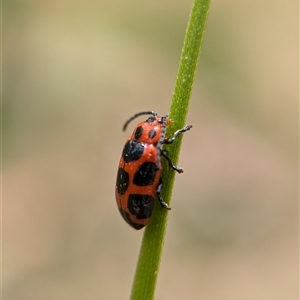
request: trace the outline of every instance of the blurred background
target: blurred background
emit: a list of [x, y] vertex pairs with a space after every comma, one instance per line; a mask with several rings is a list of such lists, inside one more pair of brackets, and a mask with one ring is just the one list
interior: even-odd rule
[[[150, 109], [162, 114], [168, 111], [177, 71], [184, 35], [192, 1], [136, 1], [132, 0], [94, 1], [32, 1], [3, 2], [3, 5], [3, 274], [3, 299], [128, 299], [143, 231], [135, 231], [124, 222], [117, 209], [114, 196], [116, 170], [124, 142], [135, 124], [125, 134], [121, 130], [124, 121], [135, 112]], [[193, 130], [184, 136], [179, 165], [184, 167], [185, 174], [177, 176], [155, 299], [298, 299], [298, 61], [298, 1], [225, 1], [214, 0], [211, 7], [187, 122], [194, 125]]]

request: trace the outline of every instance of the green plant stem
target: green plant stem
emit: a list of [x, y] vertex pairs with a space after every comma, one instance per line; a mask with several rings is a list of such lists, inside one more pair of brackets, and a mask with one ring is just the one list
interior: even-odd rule
[[[204, 31], [210, 3], [210, 0], [194, 0], [194, 1], [187, 29], [184, 43], [176, 82], [169, 114], [170, 119], [173, 121], [167, 130], [167, 136], [172, 136], [175, 130], [183, 127], [185, 122], [193, 84]], [[144, 233], [131, 294], [131, 300], [138, 300], [153, 299], [155, 290], [166, 227], [168, 211], [163, 209], [156, 203], [151, 220], [147, 226]], [[175, 176], [175, 172], [166, 165], [163, 160], [163, 173], [162, 178], [164, 185], [162, 196], [167, 203], [170, 203], [171, 195]], [[168, 148], [169, 156], [174, 164], [177, 164], [181, 142], [181, 137]]]

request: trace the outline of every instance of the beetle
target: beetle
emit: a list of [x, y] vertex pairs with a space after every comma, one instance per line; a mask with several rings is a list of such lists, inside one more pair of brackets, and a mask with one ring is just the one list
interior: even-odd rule
[[127, 140], [124, 146], [118, 168], [115, 192], [117, 205], [122, 216], [129, 225], [138, 230], [142, 228], [149, 222], [153, 209], [156, 196], [162, 208], [169, 210], [171, 209], [166, 202], [164, 202], [161, 196], [162, 187], [163, 187], [161, 176], [162, 172], [161, 157], [164, 157], [168, 162], [169, 167], [180, 174], [184, 170], [174, 165], [168, 156], [168, 152], [162, 149], [162, 144], [170, 144], [174, 142], [178, 136], [192, 128], [192, 125], [188, 125], [176, 131], [171, 138], [165, 138], [166, 128], [171, 122], [167, 114], [159, 117], [156, 111], [143, 111], [133, 115], [130, 119], [127, 120], [123, 127], [124, 132], [129, 124], [138, 117], [144, 115], [151, 115], [144, 121], [139, 123], [135, 128], [132, 134]]

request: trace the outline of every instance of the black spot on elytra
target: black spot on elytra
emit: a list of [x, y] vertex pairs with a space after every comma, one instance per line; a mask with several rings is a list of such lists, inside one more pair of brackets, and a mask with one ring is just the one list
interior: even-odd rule
[[157, 134], [155, 130], [150, 130], [148, 134], [148, 137], [151, 139], [153, 139], [156, 135]]
[[125, 193], [128, 187], [129, 183], [129, 175], [126, 171], [121, 168], [118, 169], [118, 170], [116, 186], [117, 192], [122, 195], [123, 194]]
[[124, 219], [129, 225], [138, 230], [144, 227], [146, 225], [136, 223], [131, 220], [130, 215], [121, 208], [119, 208], [120, 213]]
[[142, 135], [144, 131], [143, 127], [141, 126], [140, 126], [136, 128], [135, 133], [135, 139], [138, 140], [139, 140], [139, 139]]
[[154, 182], [155, 176], [158, 169], [157, 168], [156, 164], [152, 162], [145, 162], [138, 168], [134, 175], [133, 182], [135, 185], [139, 186], [143, 186], [152, 185]]
[[134, 140], [129, 140], [125, 145], [123, 149], [122, 156], [124, 160], [125, 163], [138, 160], [143, 154], [144, 152], [144, 145]]
[[130, 194], [128, 198], [128, 208], [131, 214], [135, 216], [138, 219], [147, 219], [151, 216], [154, 204], [154, 199], [153, 197], [149, 195], [137, 194]]

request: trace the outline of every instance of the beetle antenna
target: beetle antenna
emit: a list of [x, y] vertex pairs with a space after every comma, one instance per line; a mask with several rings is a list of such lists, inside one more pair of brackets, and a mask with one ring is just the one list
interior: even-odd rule
[[125, 131], [129, 123], [135, 119], [136, 118], [142, 115], [150, 115], [157, 116], [157, 112], [153, 111], [144, 111], [137, 113], [132, 116], [131, 118], [126, 121], [123, 127], [123, 131]]
[[161, 154], [162, 148], [161, 150], [162, 145], [164, 142], [165, 137], [166, 133], [166, 122], [168, 115], [167, 113], [166, 115], [162, 116], [161, 119], [162, 126], [161, 131], [161, 135], [159, 140], [157, 144], [157, 166], [160, 170], [161, 168]]

